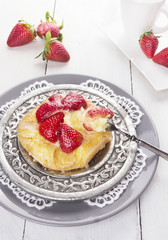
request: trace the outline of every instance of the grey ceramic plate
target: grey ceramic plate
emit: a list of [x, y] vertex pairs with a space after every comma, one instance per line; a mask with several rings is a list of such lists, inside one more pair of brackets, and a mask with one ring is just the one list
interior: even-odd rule
[[[51, 207], [40, 211], [33, 208], [30, 208], [26, 205], [20, 202], [7, 187], [1, 185], [0, 199], [1, 205], [8, 210], [13, 213], [24, 218], [41, 223], [56, 226], [70, 226], [86, 224], [98, 221], [106, 218], [116, 214], [127, 207], [140, 196], [145, 189], [151, 181], [157, 167], [158, 157], [154, 154], [144, 150], [148, 157], [147, 164], [145, 168], [138, 178], [133, 181], [128, 187], [122, 196], [116, 201], [113, 204], [105, 206], [103, 209], [96, 207], [90, 206], [85, 202], [80, 200], [71, 202], [60, 201], [56, 204]], [[43, 77], [30, 80], [24, 83], [19, 85], [12, 89], [7, 92], [0, 97], [0, 104], [2, 105], [11, 100], [18, 97], [23, 89], [36, 81], [45, 80], [54, 84], [58, 84], [62, 83], [67, 84], [79, 84], [89, 79], [89, 78], [94, 80], [95, 78], [88, 76], [66, 74], [68, 75], [56, 75]], [[158, 140], [157, 132], [154, 126], [152, 121], [142, 106], [139, 106], [144, 114], [141, 123], [137, 128], [137, 136], [157, 146], [159, 145]], [[100, 81], [104, 83], [111, 88], [112, 88], [115, 93], [128, 98], [132, 99], [136, 104], [141, 105], [134, 98], [124, 91], [118, 87], [110, 83], [100, 80]], [[145, 134], [147, 130], [148, 134]]]

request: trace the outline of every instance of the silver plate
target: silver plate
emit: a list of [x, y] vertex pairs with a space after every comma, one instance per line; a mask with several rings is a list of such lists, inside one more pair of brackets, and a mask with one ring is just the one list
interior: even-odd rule
[[46, 98], [50, 96], [54, 93], [66, 94], [72, 91], [79, 92], [86, 98], [90, 100], [98, 106], [108, 107], [112, 109], [114, 113], [113, 122], [120, 128], [132, 134], [136, 134], [135, 129], [128, 115], [121, 106], [112, 99], [97, 91], [78, 85], [67, 85], [58, 85], [34, 92], [31, 93], [27, 96], [18, 100], [7, 112], [4, 116], [0, 124], [0, 135], [1, 143], [0, 150], [1, 164], [4, 171], [12, 181], [30, 193], [47, 199], [56, 200], [64, 200], [68, 201], [75, 200], [81, 200], [91, 198], [100, 195], [116, 185], [126, 174], [134, 162], [137, 146], [135, 142], [130, 141], [119, 133], [113, 133], [113, 140], [103, 151], [99, 152], [91, 162], [88, 168], [80, 170], [68, 172], [69, 173], [53, 172], [49, 171], [34, 163], [30, 157], [18, 142], [17, 135], [17, 127], [22, 117], [39, 104]]

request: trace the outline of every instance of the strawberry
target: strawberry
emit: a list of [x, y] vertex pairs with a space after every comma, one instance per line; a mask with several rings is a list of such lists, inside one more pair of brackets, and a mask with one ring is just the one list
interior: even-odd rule
[[39, 129], [39, 133], [47, 140], [53, 143], [55, 143], [57, 141], [58, 137], [58, 135], [57, 135], [60, 124], [63, 123], [64, 119], [64, 114], [61, 112], [59, 112], [51, 116], [42, 123], [40, 124]]
[[114, 114], [113, 114], [112, 110], [108, 108], [98, 107], [89, 107], [84, 117], [83, 123], [83, 127], [88, 131], [96, 131], [98, 132], [105, 131], [107, 123], [107, 120], [113, 117]]
[[38, 25], [37, 30], [37, 35], [41, 38], [45, 37], [46, 33], [49, 31], [51, 32], [51, 36], [52, 38], [57, 37], [59, 36], [60, 32], [60, 31], [63, 27], [63, 23], [62, 25], [58, 27], [56, 24], [56, 21], [50, 16], [49, 12], [46, 12], [45, 19], [47, 20], [44, 22], [42, 22]]
[[93, 131], [93, 129], [88, 123], [84, 122], [83, 125], [84, 128], [88, 131]]
[[85, 108], [87, 107], [87, 103], [83, 96], [82, 95], [77, 93], [72, 92], [68, 94], [67, 94], [63, 100], [62, 99], [63, 109], [66, 110], [78, 110], [82, 107]]
[[153, 58], [154, 55], [158, 46], [158, 37], [155, 36], [152, 31], [148, 31], [150, 32], [146, 32], [142, 35], [141, 35], [139, 40], [140, 46], [145, 55], [149, 58]]
[[153, 58], [153, 60], [154, 62], [166, 67], [168, 67], [168, 48], [164, 48], [163, 50], [156, 54]]
[[62, 104], [61, 102], [63, 98], [61, 95], [57, 94], [54, 94], [47, 99], [51, 102], [56, 102]]
[[36, 32], [34, 28], [34, 27], [27, 23], [23, 21], [19, 21], [14, 27], [11, 32], [8, 38], [7, 43], [8, 46], [11, 47], [19, 46], [24, 45], [34, 40], [36, 36]]
[[42, 123], [44, 121], [54, 113], [54, 112], [59, 110], [62, 109], [62, 105], [55, 103], [49, 103], [47, 102], [43, 104], [37, 109], [36, 114], [36, 118], [38, 123]]
[[107, 108], [99, 107], [96, 107], [92, 108], [87, 112], [88, 116], [92, 117], [92, 118], [96, 117], [100, 117], [105, 118], [103, 117], [111, 118], [113, 117], [113, 113], [111, 109]]
[[44, 60], [48, 59], [49, 60], [61, 62], [68, 62], [70, 60], [70, 56], [69, 54], [61, 42], [55, 38], [51, 38], [51, 34], [50, 31], [46, 33], [45, 42], [44, 51], [37, 56], [36, 58], [37, 58], [41, 55], [42, 55], [42, 59]]
[[55, 41], [50, 44], [49, 45], [49, 50], [46, 54], [46, 59], [54, 61], [63, 62], [68, 62], [70, 58], [70, 55], [69, 54], [63, 45], [60, 41], [57, 40]]
[[58, 134], [59, 138], [60, 146], [63, 152], [68, 153], [70, 153], [78, 147], [80, 146], [83, 140], [83, 138], [82, 134], [68, 125], [63, 123], [61, 123], [60, 125], [59, 136]]

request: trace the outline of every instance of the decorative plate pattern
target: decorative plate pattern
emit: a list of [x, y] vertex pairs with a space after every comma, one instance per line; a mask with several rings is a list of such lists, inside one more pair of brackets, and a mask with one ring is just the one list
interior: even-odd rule
[[122, 107], [127, 113], [130, 117], [134, 126], [136, 127], [141, 121], [141, 116], [142, 118], [143, 114], [140, 110], [139, 106], [134, 103], [134, 102], [129, 99], [124, 97], [125, 96], [120, 96], [115, 94], [114, 91], [104, 84], [99, 81], [100, 80], [94, 80], [90, 79], [80, 85], [93, 89], [94, 89], [115, 100], [118, 104], [122, 106]]
[[142, 149], [138, 148], [137, 151], [136, 158], [135, 156], [135, 161], [132, 167], [123, 179], [113, 188], [108, 191], [102, 195], [84, 201], [86, 202], [91, 206], [96, 206], [101, 208], [112, 203], [117, 200], [127, 187], [129, 183], [129, 182], [133, 181], [136, 177], [138, 177], [140, 173], [143, 169], [145, 167], [146, 163], [147, 156], [143, 153]]
[[113, 110], [114, 114], [113, 121], [118, 127], [132, 134], [135, 134], [135, 130], [131, 121], [127, 113], [112, 99], [106, 97], [98, 92], [82, 86], [74, 85], [56, 85], [37, 92], [33, 92], [24, 98], [15, 103], [6, 113], [2, 120], [1, 128], [2, 127], [1, 137], [2, 139], [1, 155], [2, 159], [2, 167], [6, 174], [9, 174], [9, 178], [25, 190], [32, 194], [48, 199], [55, 200], [78, 200], [87, 199], [103, 193], [111, 188], [123, 178], [132, 165], [135, 157], [137, 146], [135, 142], [131, 141], [121, 134], [117, 132], [113, 132], [113, 141], [106, 153], [101, 155], [102, 157], [100, 163], [96, 164], [92, 167], [87, 168], [84, 172], [77, 172], [67, 175], [59, 173], [53, 175], [32, 167], [32, 165], [25, 161], [25, 157], [19, 149], [17, 137], [17, 128], [18, 124], [24, 115], [54, 93], [64, 94], [65, 95], [72, 91], [78, 92], [98, 106], [109, 107]]
[[51, 207], [55, 202], [53, 201], [41, 198], [38, 197], [30, 194], [25, 191], [19, 187], [6, 176], [0, 168], [0, 181], [3, 185], [7, 186], [11, 191], [12, 189], [13, 194], [24, 203], [27, 204], [28, 207], [34, 207], [39, 210], [41, 210], [47, 207]]
[[[143, 153], [141, 149], [138, 148], [135, 161], [133, 166], [123, 180], [113, 188], [104, 194], [100, 196], [90, 199], [86, 201], [89, 205], [95, 205], [98, 207], [104, 207], [105, 205], [113, 203], [122, 193], [127, 186], [129, 182], [134, 180], [140, 173], [145, 165], [146, 156]], [[132, 120], [132, 121], [136, 127], [139, 124], [141, 120], [140, 120], [143, 114], [135, 103], [128, 99], [124, 97], [113, 94], [115, 93], [111, 89], [99, 81], [94, 81], [90, 79], [89, 80], [81, 84], [87, 87], [92, 89], [93, 88], [102, 93], [110, 97], [115, 99], [128, 113]], [[18, 186], [7, 177], [0, 168], [0, 181], [3, 185], [7, 185], [20, 200], [25, 203], [30, 207], [34, 207], [38, 209], [43, 209], [43, 208], [52, 206], [56, 202], [46, 199], [40, 198], [28, 193]], [[21, 93], [21, 97], [26, 96], [32, 92], [32, 91], [37, 93], [39, 89], [46, 88], [54, 85], [44, 81], [36, 82], [25, 89]], [[0, 120], [6, 112], [16, 101], [16, 99], [9, 102], [0, 108]], [[95, 97], [94, 101], [97, 103], [97, 99]], [[102, 101], [103, 106], [105, 104]], [[49, 93], [53, 94], [54, 92]]]

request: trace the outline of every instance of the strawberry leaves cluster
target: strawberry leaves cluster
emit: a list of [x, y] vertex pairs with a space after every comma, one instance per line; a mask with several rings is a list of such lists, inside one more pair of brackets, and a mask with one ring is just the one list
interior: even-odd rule
[[49, 60], [61, 62], [65, 62], [69, 61], [70, 57], [69, 53], [68, 52], [65, 48], [62, 43], [63, 37], [61, 31], [63, 27], [63, 21], [61, 25], [62, 26], [57, 26], [56, 22], [49, 13], [50, 12], [46, 12], [45, 17], [45, 22], [41, 22], [38, 26], [36, 31], [34, 25], [30, 25], [30, 24], [24, 21], [20, 20], [14, 27], [10, 33], [8, 38], [7, 41], [7, 45], [10, 47], [22, 46], [31, 42], [38, 36], [44, 40], [45, 42], [44, 47], [44, 51], [38, 55], [38, 57], [42, 55], [42, 59], [45, 60]]
[[168, 67], [168, 47], [166, 48], [165, 48], [156, 54], [155, 54], [159, 44], [159, 40], [158, 39], [159, 37], [154, 35], [152, 31], [147, 31], [149, 32], [146, 32], [142, 35], [140, 36], [139, 43], [141, 48], [143, 52], [147, 57], [151, 59], [156, 63], [161, 65], [165, 67]]

